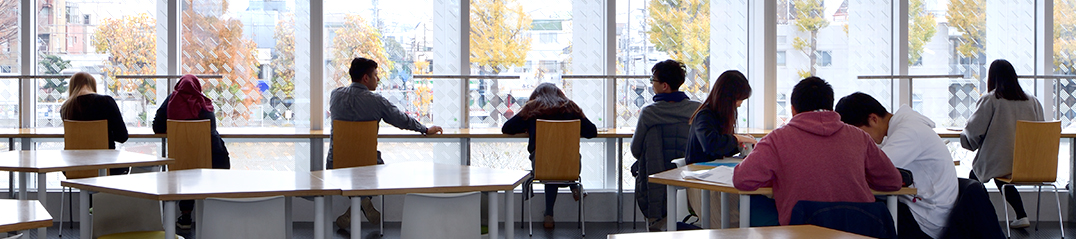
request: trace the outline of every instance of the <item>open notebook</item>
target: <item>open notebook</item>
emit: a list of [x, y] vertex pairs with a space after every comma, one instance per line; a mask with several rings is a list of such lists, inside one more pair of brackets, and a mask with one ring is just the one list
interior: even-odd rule
[[712, 166], [715, 168], [704, 170], [691, 171], [687, 170], [681, 172], [682, 177], [686, 179], [690, 179], [713, 182], [731, 185], [733, 184], [732, 180], [735, 166], [742, 161], [738, 160], [719, 160], [710, 162], [696, 163], [696, 165], [708, 166]]

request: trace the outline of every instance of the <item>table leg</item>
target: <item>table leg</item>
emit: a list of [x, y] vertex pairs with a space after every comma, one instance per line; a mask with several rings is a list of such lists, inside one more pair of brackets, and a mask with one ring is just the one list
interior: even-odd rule
[[324, 219], [326, 212], [325, 200], [325, 196], [315, 196], [314, 199], [315, 214], [314, 219], [314, 239], [323, 239], [327, 236], [325, 234], [327, 230], [323, 229], [326, 227], [326, 223]]
[[[37, 190], [37, 199], [43, 206], [47, 206], [46, 200], [47, 196], [46, 195], [47, 191], [46, 184], [46, 173], [39, 172], [37, 175], [37, 185], [38, 183]], [[47, 238], [47, 227], [38, 228], [38, 238]], [[50, 215], [51, 218], [51, 212]]]
[[730, 208], [730, 204], [729, 193], [721, 192], [720, 195], [720, 199], [721, 221], [721, 229], [730, 228], [730, 214], [731, 216]]
[[488, 220], [489, 238], [494, 239], [499, 238], [498, 231], [499, 226], [498, 225], [499, 220], [497, 210], [499, 206], [497, 199], [498, 199], [498, 194], [496, 191], [488, 192]]
[[677, 214], [676, 216], [677, 201], [676, 194], [677, 186], [667, 185], [667, 213], [666, 217], [667, 225], [667, 231], [676, 231], [676, 221]]
[[285, 212], [285, 239], [289, 239], [293, 238], [293, 230], [292, 205], [293, 197], [285, 197], [284, 214]]
[[[164, 201], [164, 222], [165, 238], [175, 238], [176, 232], [176, 218], [175, 214], [177, 201]], [[89, 236], [84, 238], [90, 238]]]
[[706, 190], [701, 190], [701, 208], [700, 217], [702, 228], [707, 229], [711, 229], [710, 222], [710, 206], [711, 208], [710, 201], [710, 191]]
[[28, 173], [24, 172], [19, 172], [19, 192], [18, 199], [22, 200], [26, 200], [28, 199], [27, 190], [27, 185]]
[[358, 215], [362, 215], [361, 209], [360, 211], [362, 198], [363, 197], [355, 196], [350, 198], [351, 206], [352, 210], [350, 224], [351, 222], [351, 238], [361, 238], [361, 216], [355, 217]]
[[618, 228], [621, 223], [623, 223], [623, 170], [623, 138], [617, 138], [615, 146], [617, 150], [615, 158], [616, 160], [616, 170], [615, 170], [617, 178], [617, 222]]
[[327, 196], [323, 198], [324, 202], [324, 216], [320, 218], [323, 222], [324, 227], [322, 228], [323, 234], [327, 238], [331, 238], [334, 232], [333, 230], [333, 221], [334, 217], [333, 210], [333, 196]]
[[889, 195], [886, 199], [887, 201], [887, 206], [892, 217], [894, 224], [894, 229], [896, 229], [898, 224], [898, 216], [897, 211], [898, 205], [897, 196], [893, 195]]
[[746, 228], [750, 227], [750, 219], [751, 215], [750, 208], [750, 195], [742, 194], [738, 196], [740, 197], [739, 203], [740, 211], [739, 209], [740, 221], [739, 219], [740, 228]]
[[513, 208], [514, 202], [514, 194], [513, 189], [509, 189], [505, 191], [505, 231], [507, 239], [514, 239], [514, 207]]
[[92, 238], [92, 221], [89, 214], [89, 202], [90, 192], [82, 188], [79, 193], [79, 206], [80, 222], [79, 226], [80, 232], [80, 238]]

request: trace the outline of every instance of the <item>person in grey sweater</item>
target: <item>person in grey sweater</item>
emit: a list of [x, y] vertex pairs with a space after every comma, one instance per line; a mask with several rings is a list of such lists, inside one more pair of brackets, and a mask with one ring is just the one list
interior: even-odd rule
[[[990, 67], [987, 82], [987, 92], [979, 99], [977, 109], [969, 119], [960, 137], [962, 147], [973, 151], [977, 150], [973, 163], [973, 168], [970, 178], [984, 183], [996, 177], [1002, 177], [1012, 174], [1015, 128], [1017, 120], [1034, 121], [1044, 121], [1044, 111], [1039, 101], [1023, 91], [1017, 80], [1017, 75], [1012, 65], [1007, 60], [995, 60]], [[1017, 215], [1017, 219], [1010, 223], [1011, 228], [1024, 228], [1030, 225], [1020, 197], [1014, 186], [1010, 185], [1003, 189], [1006, 195], [1006, 199]], [[995, 180], [996, 185], [1002, 189], [1003, 182]]]
[[666, 216], [666, 191], [662, 185], [648, 183], [647, 176], [653, 174], [675, 168], [670, 160], [684, 157], [687, 140], [687, 134], [690, 129], [689, 120], [694, 112], [702, 103], [690, 100], [684, 92], [679, 91], [679, 87], [684, 83], [686, 72], [684, 64], [673, 60], [666, 60], [656, 64], [651, 70], [653, 75], [651, 81], [655, 94], [653, 103], [646, 106], [641, 110], [636, 129], [631, 142], [631, 153], [637, 160], [631, 167], [633, 175], [636, 179], [636, 199], [653, 232], [655, 225], [659, 227], [665, 224], [660, 222]]
[[[330, 115], [332, 120], [355, 121], [378, 121], [383, 120], [388, 123], [399, 128], [415, 131], [424, 134], [436, 134], [442, 132], [442, 128], [438, 126], [427, 127], [404, 113], [382, 96], [373, 92], [377, 87], [380, 79], [377, 73], [378, 64], [371, 59], [361, 58], [354, 58], [349, 69], [349, 73], [353, 83], [349, 86], [340, 87], [332, 91], [330, 98]], [[370, 197], [362, 197], [362, 210], [369, 222], [376, 224], [380, 222], [380, 213], [374, 208]], [[349, 230], [351, 210], [350, 207], [345, 213], [339, 216], [335, 222], [341, 229]], [[327, 161], [327, 168], [333, 168], [333, 157], [332, 150], [333, 146], [331, 139]], [[378, 152], [377, 164], [383, 164], [380, 152]]]

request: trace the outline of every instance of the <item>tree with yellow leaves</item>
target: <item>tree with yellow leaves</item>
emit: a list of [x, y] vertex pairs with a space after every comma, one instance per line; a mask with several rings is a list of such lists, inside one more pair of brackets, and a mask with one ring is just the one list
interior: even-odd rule
[[153, 99], [148, 102], [155, 105], [156, 92], [155, 79], [114, 79], [118, 75], [150, 75], [156, 72], [156, 19], [145, 12], [139, 14], [125, 16], [119, 19], [109, 18], [104, 18], [95, 32], [92, 42], [95, 52], [109, 56], [104, 65], [104, 71], [110, 80], [106, 83], [106, 87], [111, 91], [119, 93], [139, 92], [146, 99]]
[[481, 73], [496, 75], [512, 66], [522, 66], [531, 47], [531, 42], [528, 31], [531, 27], [532, 20], [528, 14], [524, 12], [521, 5], [516, 0], [471, 0], [472, 10], [470, 16], [471, 29], [470, 34], [470, 57], [472, 64], [478, 67]]
[[914, 65], [921, 60], [925, 45], [934, 36], [937, 31], [937, 25], [933, 15], [926, 11], [924, 0], [911, 0], [909, 4], [909, 12], [912, 23], [909, 32], [909, 52], [908, 65]]
[[[411, 102], [417, 110], [417, 117], [421, 122], [425, 122], [431, 118], [430, 111], [430, 106], [433, 100], [432, 89], [431, 85], [428, 79], [422, 79], [414, 78], [414, 97]], [[429, 69], [430, 61], [418, 60], [413, 62], [414, 66], [412, 69], [412, 75], [428, 74], [430, 73]]]
[[[255, 56], [256, 45], [252, 40], [243, 38], [242, 29], [243, 23], [237, 19], [226, 19], [211, 13], [195, 12], [196, 7], [187, 7], [182, 13], [182, 41], [181, 54], [182, 72], [186, 74], [218, 74], [224, 76], [217, 85], [208, 80], [203, 86], [203, 92], [214, 92], [219, 95], [213, 102], [217, 105], [228, 105], [233, 107], [219, 107], [215, 115], [220, 119], [230, 119], [221, 121], [228, 126], [243, 126], [242, 121], [231, 120], [248, 120], [256, 116], [249, 110], [261, 102], [261, 97], [255, 84], [259, 64]], [[205, 6], [209, 9], [218, 9], [225, 13], [228, 8], [228, 1], [212, 2], [215, 0], [185, 0], [186, 6]], [[212, 6], [219, 4], [219, 8]], [[211, 96], [215, 94], [206, 93]]]
[[983, 50], [984, 46], [983, 40], [985, 27], [984, 0], [950, 0], [948, 7], [947, 22], [953, 27], [962, 34], [960, 39], [956, 48], [961, 57], [972, 58], [978, 57]]
[[1054, 10], [1054, 44], [1053, 42], [1054, 69], [1056, 74], [1064, 74], [1069, 75], [1076, 74], [1076, 1], [1070, 0], [1063, 1], [1055, 1]]
[[650, 0], [648, 12], [650, 17], [646, 21], [648, 25], [647, 33], [649, 41], [654, 44], [656, 49], [667, 53], [672, 59], [684, 63], [688, 69], [687, 80], [696, 84], [684, 84], [690, 88], [684, 90], [690, 92], [704, 91], [709, 89], [708, 71], [710, 35], [710, 0]]
[[794, 23], [798, 31], [810, 34], [809, 41], [797, 36], [793, 39], [793, 48], [800, 51], [809, 57], [810, 61], [809, 70], [799, 70], [798, 75], [802, 78], [817, 75], [816, 66], [818, 57], [817, 46], [817, 37], [818, 31], [828, 26], [829, 22], [824, 15], [824, 7], [821, 0], [797, 0], [794, 4], [796, 12], [796, 19]]
[[273, 92], [282, 92], [285, 98], [290, 98], [294, 97], [294, 81], [295, 77], [294, 64], [295, 41], [294, 26], [295, 24], [294, 15], [290, 13], [282, 14], [281, 18], [277, 23], [274, 33], [274, 39], [276, 39], [276, 44], [273, 50], [270, 65], [274, 73], [271, 86]]
[[[521, 66], [525, 63], [527, 54], [531, 48], [531, 40], [528, 32], [531, 28], [532, 20], [516, 0], [471, 0], [471, 7], [470, 21], [471, 25], [470, 38], [470, 59], [473, 66], [478, 68], [480, 75], [496, 75], [513, 66]], [[502, 114], [496, 107], [504, 102], [499, 99], [499, 80], [488, 80], [493, 82], [489, 87], [490, 92], [494, 97], [492, 110], [489, 111], [491, 119], [495, 122], [500, 122]], [[485, 93], [481, 93], [477, 104], [485, 108], [486, 100]], [[487, 79], [479, 79], [479, 91], [485, 91]]]
[[334, 81], [334, 86], [337, 87], [350, 85], [352, 80], [348, 74], [351, 62], [355, 57], [362, 57], [373, 60], [378, 63], [378, 68], [377, 73], [383, 79], [388, 79], [389, 73], [395, 68], [394, 63], [388, 59], [388, 55], [385, 50], [380, 31], [369, 24], [366, 19], [359, 15], [349, 15], [345, 17], [344, 25], [334, 31], [335, 36], [332, 40], [332, 47], [333, 56], [329, 67], [333, 68], [331, 77]]

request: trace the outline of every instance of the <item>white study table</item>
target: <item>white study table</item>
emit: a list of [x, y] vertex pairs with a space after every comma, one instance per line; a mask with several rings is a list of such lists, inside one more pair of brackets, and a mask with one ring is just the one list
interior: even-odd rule
[[[29, 150], [25, 151], [14, 151], [0, 152], [0, 171], [7, 171], [20, 172], [20, 187], [18, 199], [27, 200], [26, 178], [28, 173], [37, 173], [38, 181], [37, 199], [42, 205], [46, 205], [46, 190], [40, 190], [46, 187], [46, 173], [76, 170], [99, 170], [99, 175], [104, 175], [105, 169], [120, 167], [135, 167], [161, 165], [172, 163], [173, 159], [163, 158], [152, 155], [115, 150]], [[39, 235], [44, 235], [46, 228], [39, 228]]]
[[[70, 180], [63, 181], [60, 185], [80, 189], [80, 238], [91, 238], [92, 221], [88, 213], [89, 196], [92, 191], [160, 201], [164, 201], [164, 227], [167, 238], [175, 238], [176, 202], [180, 200], [203, 200], [210, 197], [227, 198], [240, 198], [282, 196], [288, 197], [303, 196], [313, 196], [319, 198], [330, 195], [340, 195], [340, 189], [328, 187], [319, 179], [306, 172], [257, 171], [210, 169], [193, 169], [164, 172], [157, 172], [110, 176]], [[323, 216], [319, 215], [315, 220], [315, 224], [325, 224]], [[290, 222], [290, 203], [286, 203], [285, 213]], [[323, 205], [315, 205], [316, 213], [325, 211]], [[325, 235], [316, 233], [314, 238], [323, 239]], [[289, 223], [287, 233], [292, 233]]]
[[[407, 162], [370, 166], [336, 169], [313, 172], [314, 176], [322, 179], [328, 185], [340, 189], [343, 196], [350, 197], [350, 206], [356, 209], [361, 207], [361, 196], [389, 195], [415, 193], [453, 193], [482, 191], [489, 192], [489, 238], [498, 238], [498, 214], [497, 191], [505, 191], [505, 207], [513, 205], [513, 189], [528, 179], [529, 171], [497, 169], [470, 166], [439, 164], [424, 162]], [[514, 210], [506, 208], [506, 236], [510, 239], [514, 237], [513, 214]], [[351, 238], [361, 238], [361, 220], [351, 219]], [[315, 232], [328, 230], [328, 225], [315, 223]], [[315, 206], [320, 203], [315, 200]]]

